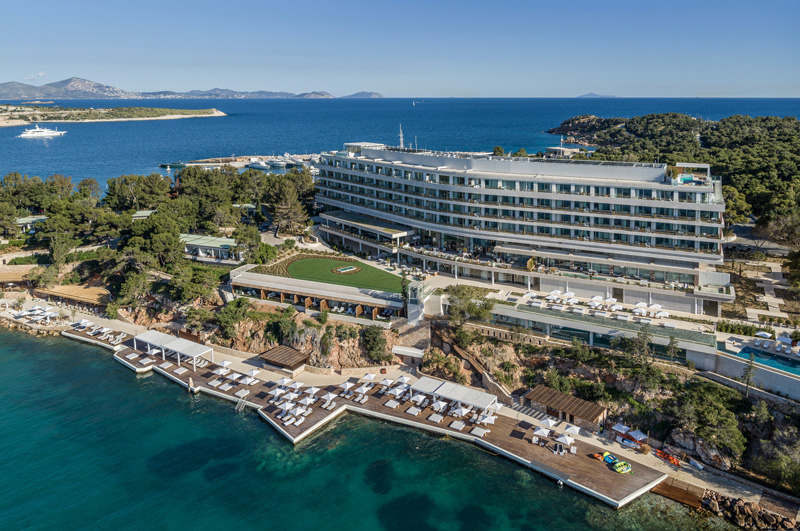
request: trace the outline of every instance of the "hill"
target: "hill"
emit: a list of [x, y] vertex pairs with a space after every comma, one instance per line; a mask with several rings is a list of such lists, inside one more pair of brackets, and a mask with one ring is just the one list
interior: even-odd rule
[[[193, 90], [185, 92], [168, 91], [134, 92], [76, 77], [39, 86], [16, 82], [0, 83], [0, 100], [21, 100], [44, 99], [64, 100], [75, 99], [259, 99], [282, 98], [331, 99], [335, 97], [325, 91], [314, 91], [297, 94], [289, 92], [273, 91], [238, 91], [221, 88], [215, 88], [208, 90]], [[371, 92], [359, 92], [346, 97], [383, 97], [379, 94]]]
[[577, 96], [577, 98], [592, 99], [592, 98], [596, 99], [601, 98], [615, 98], [618, 96], [610, 95], [605, 95], [597, 94], [592, 92], [590, 93], [589, 93]]

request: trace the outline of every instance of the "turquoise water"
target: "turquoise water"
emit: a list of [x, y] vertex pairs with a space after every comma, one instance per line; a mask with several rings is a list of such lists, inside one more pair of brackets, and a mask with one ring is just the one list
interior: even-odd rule
[[755, 362], [764, 365], [797, 375], [800, 375], [800, 361], [785, 358], [772, 353], [746, 346], [734, 354], [739, 357], [749, 361], [752, 352]]
[[722, 519], [699, 517], [684, 507], [651, 494], [618, 512], [501, 458], [489, 454], [473, 446], [349, 414], [318, 435], [294, 449], [253, 412], [235, 413], [233, 404], [205, 396], [194, 397], [158, 375], [138, 376], [110, 359], [109, 351], [58, 338], [42, 339], [0, 329], [0, 370], [4, 376], [0, 391], [0, 476], [4, 490], [0, 500], [0, 529], [111, 529], [218, 530], [281, 529], [414, 530], [509, 530], [570, 529], [648, 530], [731, 529]]

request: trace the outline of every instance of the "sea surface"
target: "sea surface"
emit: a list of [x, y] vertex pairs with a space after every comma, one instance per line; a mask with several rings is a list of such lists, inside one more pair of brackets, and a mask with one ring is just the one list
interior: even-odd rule
[[349, 414], [295, 449], [252, 411], [236, 413], [232, 403], [205, 396], [194, 396], [159, 375], [139, 376], [111, 359], [109, 351], [60, 338], [39, 338], [0, 328], [0, 456], [0, 529], [15, 530], [319, 530], [560, 530], [652, 530], [733, 529], [723, 519], [703, 517], [678, 504], [650, 493], [619, 512], [475, 446], [410, 429]]
[[401, 123], [406, 146], [443, 150], [490, 150], [497, 144], [511, 151], [524, 147], [530, 154], [559, 143], [559, 138], [543, 132], [576, 115], [591, 114], [606, 117], [629, 117], [650, 113], [679, 112], [706, 119], [716, 120], [736, 114], [756, 116], [800, 116], [800, 99], [615, 98], [609, 99], [546, 98], [542, 99], [344, 99], [308, 100], [301, 99], [235, 100], [69, 100], [55, 103], [70, 107], [142, 106], [184, 108], [219, 108], [228, 117], [96, 123], [64, 123], [55, 125], [69, 132], [63, 137], [48, 139], [23, 139], [17, 137], [25, 127], [0, 127], [0, 177], [12, 171], [43, 177], [56, 173], [72, 176], [76, 180], [91, 176], [101, 182], [123, 174], [160, 172], [159, 163], [225, 156], [317, 153], [340, 148], [345, 142], [368, 141], [397, 145]]

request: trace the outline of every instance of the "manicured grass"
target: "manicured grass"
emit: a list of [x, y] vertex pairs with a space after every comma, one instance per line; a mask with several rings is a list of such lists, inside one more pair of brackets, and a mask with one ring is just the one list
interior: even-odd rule
[[[296, 279], [322, 282], [339, 285], [397, 293], [402, 293], [401, 277], [397, 276], [360, 262], [351, 262], [328, 258], [307, 258], [292, 262], [288, 267], [288, 272], [291, 277]], [[338, 274], [331, 271], [335, 269], [348, 266], [356, 266], [362, 268], [358, 273], [344, 274]]]

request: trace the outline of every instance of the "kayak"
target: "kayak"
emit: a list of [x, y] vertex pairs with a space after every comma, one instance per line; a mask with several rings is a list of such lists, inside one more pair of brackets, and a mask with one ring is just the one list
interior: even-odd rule
[[603, 454], [597, 453], [593, 454], [592, 453], [592, 458], [593, 457], [598, 460], [601, 460], [601, 462], [604, 458]]
[[632, 468], [630, 464], [624, 461], [618, 461], [613, 467], [615, 471], [621, 474], [632, 473]]
[[656, 449], [654, 451], [657, 457], [658, 457], [677, 467], [681, 467], [680, 462], [677, 458], [673, 456], [668, 454], [662, 450]]
[[603, 455], [603, 460], [607, 463], [612, 464], [617, 462], [618, 460], [617, 458], [608, 452], [605, 452], [601, 455]]

